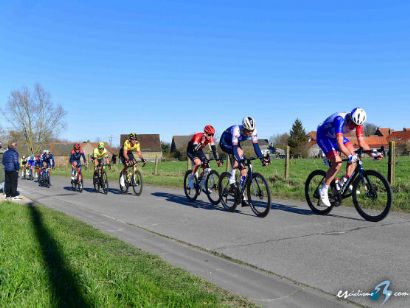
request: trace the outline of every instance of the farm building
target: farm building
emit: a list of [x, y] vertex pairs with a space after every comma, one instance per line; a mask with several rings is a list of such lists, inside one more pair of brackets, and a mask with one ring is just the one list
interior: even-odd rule
[[173, 136], [171, 144], [170, 151], [171, 153], [175, 153], [177, 151], [181, 152], [185, 152], [188, 144], [192, 137], [192, 135], [181, 135], [177, 136]]

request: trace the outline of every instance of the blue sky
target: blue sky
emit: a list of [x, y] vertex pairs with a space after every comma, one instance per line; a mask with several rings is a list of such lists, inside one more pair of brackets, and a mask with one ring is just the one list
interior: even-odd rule
[[[0, 106], [4, 106], [11, 90], [40, 83], [51, 93], [54, 102], [61, 104], [68, 112], [67, 127], [60, 136], [70, 140], [77, 140], [113, 137], [114, 142], [118, 142], [120, 133], [134, 131], [138, 133], [160, 133], [163, 140], [170, 142], [172, 135], [187, 134], [201, 130], [204, 124], [211, 123], [220, 131], [233, 124], [239, 123], [245, 114], [256, 117], [259, 135], [267, 138], [275, 134], [287, 132], [296, 118], [300, 118], [307, 131], [312, 130], [328, 115], [337, 111], [348, 111], [358, 104], [367, 110], [369, 122], [396, 129], [410, 126], [410, 1], [161, 1], [64, 1], [0, 1]], [[7, 127], [2, 118], [1, 125]]]

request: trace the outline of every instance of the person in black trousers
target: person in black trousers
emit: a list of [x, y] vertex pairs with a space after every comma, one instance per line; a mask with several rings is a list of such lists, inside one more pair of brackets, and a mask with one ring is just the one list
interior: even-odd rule
[[5, 186], [6, 200], [16, 200], [21, 198], [17, 196], [18, 172], [20, 167], [19, 162], [19, 155], [16, 149], [17, 143], [12, 141], [8, 146], [8, 150], [4, 152], [2, 162], [4, 166], [5, 172]]

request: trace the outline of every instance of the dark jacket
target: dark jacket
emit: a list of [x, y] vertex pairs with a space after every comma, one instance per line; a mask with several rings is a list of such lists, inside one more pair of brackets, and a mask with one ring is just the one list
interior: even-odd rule
[[18, 171], [20, 166], [19, 163], [19, 157], [18, 153], [15, 149], [11, 149], [9, 148], [8, 150], [4, 152], [3, 156], [2, 163], [4, 166], [5, 171]]

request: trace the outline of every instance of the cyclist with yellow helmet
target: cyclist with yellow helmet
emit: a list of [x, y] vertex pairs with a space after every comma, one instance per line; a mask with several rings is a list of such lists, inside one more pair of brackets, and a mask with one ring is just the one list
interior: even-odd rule
[[106, 150], [104, 142], [99, 142], [97, 147], [93, 149], [93, 155], [92, 157], [94, 161], [94, 166], [96, 170], [99, 165], [105, 166], [103, 165], [107, 164], [108, 166], [109, 162], [108, 151]]
[[[142, 153], [140, 149], [140, 144], [137, 140], [137, 136], [136, 133], [130, 133], [127, 140], [124, 142], [123, 146], [120, 150], [119, 156], [121, 161], [124, 165], [124, 167], [122, 171], [121, 172], [122, 175], [126, 175], [127, 173], [128, 166], [129, 166], [135, 163], [135, 159], [133, 153], [134, 151], [138, 156], [142, 162], [146, 161], [143, 157]], [[124, 176], [122, 176], [121, 179], [121, 186], [125, 186], [125, 183]]]

